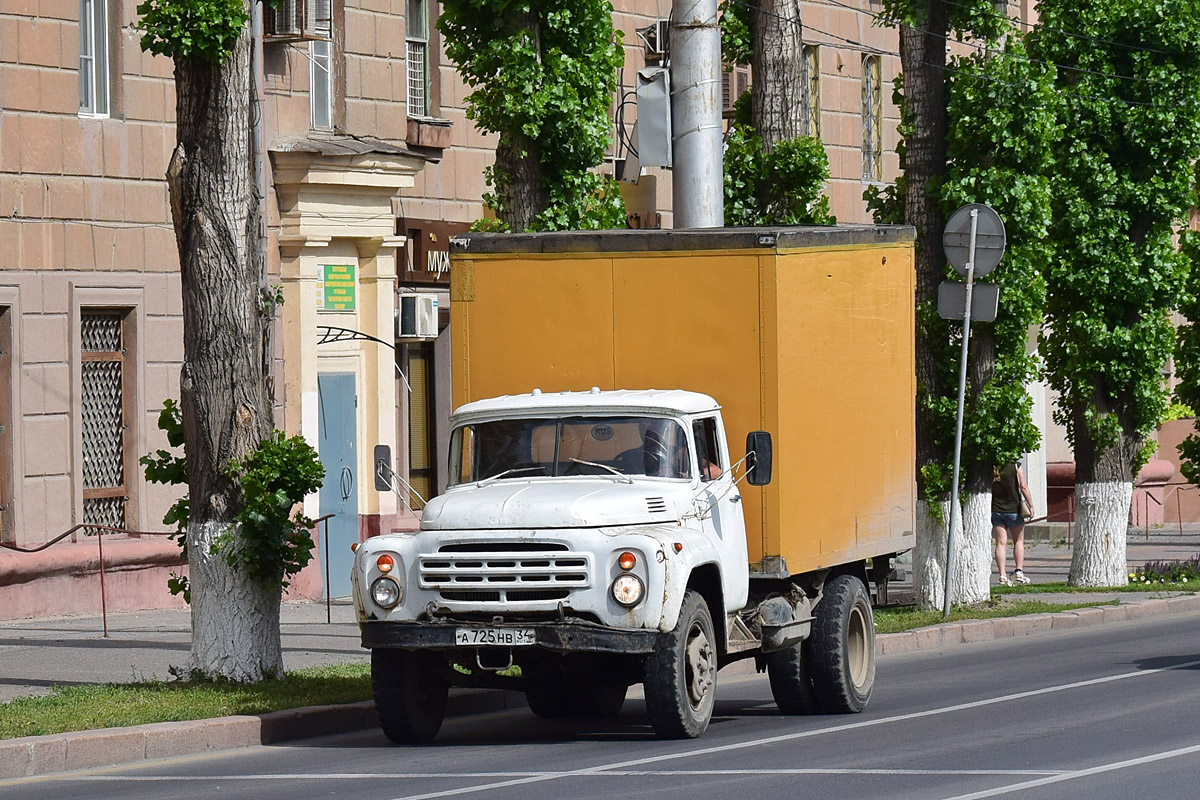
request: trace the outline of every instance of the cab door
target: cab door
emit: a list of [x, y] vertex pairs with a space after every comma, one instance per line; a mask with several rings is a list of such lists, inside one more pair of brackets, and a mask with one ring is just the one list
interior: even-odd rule
[[744, 518], [741, 506], [742, 499], [739, 487], [733, 485], [733, 473], [730, 467], [727, 444], [720, 416], [715, 414], [694, 419], [692, 425], [700, 489], [698, 500], [702, 509], [707, 508], [708, 512], [702, 516], [702, 528], [721, 556], [725, 607], [727, 614], [741, 609], [746, 604], [748, 589], [748, 559]]

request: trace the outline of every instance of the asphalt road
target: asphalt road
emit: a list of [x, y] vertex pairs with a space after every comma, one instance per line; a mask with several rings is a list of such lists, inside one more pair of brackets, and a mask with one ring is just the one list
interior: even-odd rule
[[881, 658], [872, 706], [861, 715], [787, 718], [776, 714], [765, 675], [722, 676], [715, 720], [701, 740], [663, 743], [651, 735], [641, 699], [632, 695], [620, 717], [610, 722], [549, 722], [523, 709], [450, 720], [432, 747], [394, 748], [376, 731], [48, 777], [0, 783], [4, 800], [59, 798], [280, 798], [338, 797], [389, 800], [428, 798], [610, 798], [634, 793], [642, 798], [863, 798], [961, 800], [1009, 795], [1035, 799], [1161, 797], [1194, 797], [1200, 768], [1200, 613], [1082, 629], [1028, 640], [1008, 640]]

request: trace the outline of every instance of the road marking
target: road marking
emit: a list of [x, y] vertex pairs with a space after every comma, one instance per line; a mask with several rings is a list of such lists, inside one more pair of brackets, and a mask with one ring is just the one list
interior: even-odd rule
[[1200, 745], [1178, 749], [1076, 771], [1067, 772], [1057, 775], [1021, 783], [954, 797], [946, 800], [979, 800], [1009, 793], [1120, 770], [1190, 754], [1200, 752]]
[[[426, 800], [574, 777], [639, 775], [658, 776], [767, 774], [994, 775], [1041, 775], [1041, 779], [975, 795], [966, 795], [948, 800], [970, 800], [1060, 781], [1199, 751], [1199, 746], [1087, 770], [1067, 772], [1051, 770], [1036, 771], [972, 770], [961, 771], [800, 769], [791, 770], [635, 771], [629, 768], [661, 762], [740, 750], [898, 722], [902, 722], [978, 708], [1049, 694], [1200, 666], [1200, 659], [1171, 666], [1134, 671], [922, 711], [715, 746], [618, 762], [594, 767], [558, 772], [312, 774], [235, 776], [147, 776], [80, 774], [57, 776], [37, 776], [0, 781], [0, 787], [34, 782], [141, 781], [195, 781], [345, 778], [417, 779], [426, 778], [458, 779], [495, 778], [499, 781], [454, 789], [399, 797], [394, 800]], [[740, 677], [723, 683], [740, 683], [755, 676]], [[133, 768], [148, 768], [151, 764], [140, 764]], [[105, 771], [130, 767], [107, 767]], [[223, 754], [203, 754], [207, 758]]]
[[724, 753], [752, 747], [757, 747], [898, 722], [907, 721], [984, 707], [1034, 697], [1123, 680], [1149, 676], [1164, 672], [1200, 666], [1200, 659], [1168, 667], [1140, 670], [1017, 693], [935, 709], [781, 735], [675, 753], [652, 756], [545, 776], [533, 776], [448, 790], [399, 797], [394, 800], [423, 800], [467, 794], [590, 774], [602, 773], [671, 760]]
[[65, 782], [202, 782], [288, 780], [377, 780], [456, 779], [534, 777], [549, 779], [568, 777], [687, 777], [765, 775], [856, 775], [889, 776], [1056, 776], [1064, 774], [1065, 770], [943, 769], [831, 768], [767, 768], [761, 769], [665, 770], [609, 770], [583, 773], [573, 772], [538, 772], [406, 773], [280, 773], [233, 775], [178, 776], [126, 776], [114, 775], [92, 776], [69, 776], [59, 779]]

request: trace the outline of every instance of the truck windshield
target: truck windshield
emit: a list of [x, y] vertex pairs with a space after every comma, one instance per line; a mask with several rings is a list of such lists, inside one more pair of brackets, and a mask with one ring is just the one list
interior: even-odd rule
[[642, 475], [686, 480], [692, 476], [691, 460], [684, 428], [675, 420], [651, 417], [576, 416], [568, 417], [506, 419], [459, 426], [452, 433], [449, 469], [449, 485], [493, 479], [583, 475]]

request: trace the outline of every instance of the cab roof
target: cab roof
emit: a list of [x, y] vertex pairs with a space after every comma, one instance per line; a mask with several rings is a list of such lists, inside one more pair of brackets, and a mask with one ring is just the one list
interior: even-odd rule
[[528, 394], [508, 395], [475, 401], [461, 406], [454, 412], [453, 419], [458, 422], [463, 418], [570, 412], [594, 413], [598, 411], [624, 413], [646, 413], [687, 415], [717, 410], [721, 407], [710, 395], [682, 390], [615, 390], [603, 391], [594, 386], [589, 392], [544, 392], [535, 388]]

